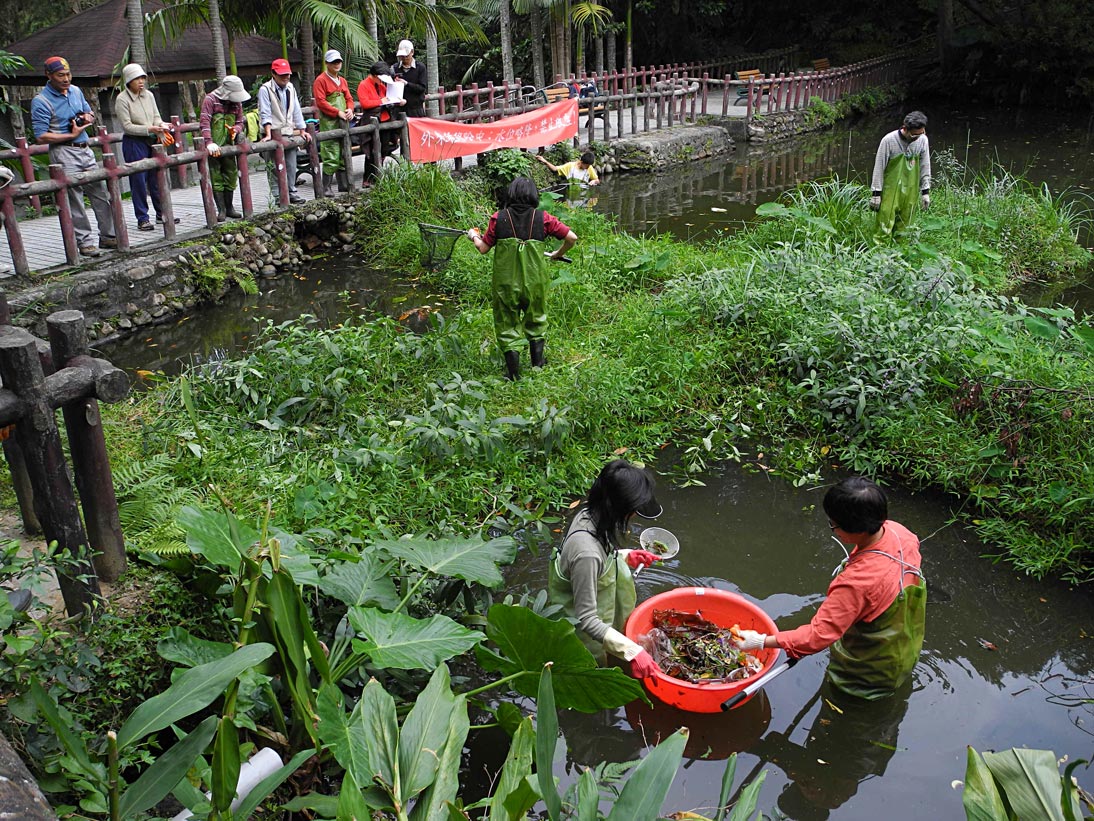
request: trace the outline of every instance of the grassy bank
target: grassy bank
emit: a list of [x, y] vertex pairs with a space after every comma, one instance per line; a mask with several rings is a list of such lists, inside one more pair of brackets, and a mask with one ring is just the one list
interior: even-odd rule
[[[742, 458], [762, 449], [789, 480], [811, 483], [829, 464], [947, 489], [962, 498], [961, 512], [1001, 554], [1031, 575], [1091, 580], [1091, 443], [1094, 330], [1064, 309], [1032, 309], [1006, 294], [1023, 278], [1063, 276], [1090, 261], [1073, 239], [1081, 217], [1044, 192], [1006, 176], [935, 187], [932, 207], [902, 243], [875, 246], [863, 189], [834, 183], [812, 185], [765, 211], [770, 219], [718, 245], [702, 246], [617, 234], [608, 220], [584, 210], [563, 215], [581, 237], [571, 266], [554, 268], [547, 368], [513, 384], [503, 381], [487, 302], [490, 262], [460, 241], [448, 269], [427, 279], [456, 298], [459, 308], [431, 316], [433, 332], [419, 336], [394, 319], [366, 319], [332, 330], [301, 322], [268, 328], [250, 354], [161, 385], [112, 418], [109, 437], [121, 465], [169, 454], [151, 473], [192, 489], [215, 485], [234, 502], [254, 510], [268, 498], [287, 527], [322, 527], [334, 542], [400, 534], [524, 528], [582, 491], [606, 457], [619, 448], [642, 460], [670, 442], [685, 453], [681, 471], [697, 475], [709, 459]], [[456, 186], [444, 174], [425, 167], [384, 178], [360, 213], [360, 227], [385, 264], [416, 268], [418, 219], [451, 225], [486, 224], [485, 184]]]

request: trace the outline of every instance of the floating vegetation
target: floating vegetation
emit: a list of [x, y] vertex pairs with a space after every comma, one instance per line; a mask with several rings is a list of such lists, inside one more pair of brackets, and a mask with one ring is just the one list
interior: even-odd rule
[[699, 613], [670, 609], [654, 609], [651, 630], [638, 640], [651, 655], [665, 674], [690, 683], [721, 683], [741, 681], [761, 671], [764, 664], [754, 656], [741, 650], [737, 643], [740, 639], [738, 626], [723, 628], [703, 618]]

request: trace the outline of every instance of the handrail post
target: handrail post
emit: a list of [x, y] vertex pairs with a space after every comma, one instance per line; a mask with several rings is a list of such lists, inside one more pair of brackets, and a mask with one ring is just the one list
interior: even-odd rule
[[253, 201], [250, 180], [248, 159], [250, 152], [250, 144], [245, 135], [242, 142], [237, 146], [240, 150], [236, 157], [239, 179], [239, 185], [243, 218], [248, 219], [253, 215]]
[[103, 151], [103, 166], [109, 175], [106, 182], [118, 251], [128, 250], [130, 246], [127, 227], [124, 217], [119, 178], [119, 170], [116, 157], [108, 145]]
[[198, 153], [198, 161], [199, 185], [206, 217], [206, 225], [211, 230], [217, 226], [217, 216], [210, 176], [206, 143], [203, 136], [199, 133], [194, 140], [195, 149]]
[[[16, 148], [25, 182], [31, 183], [36, 181], [36, 175], [28, 144], [25, 137], [20, 137], [16, 139]], [[40, 196], [35, 195], [30, 198], [30, 202], [38, 216], [40, 217], [42, 213], [42, 208]]]
[[[353, 139], [351, 133], [351, 121], [345, 121], [341, 138], [342, 148], [342, 153], [344, 164], [344, 172], [346, 176], [346, 181], [347, 193], [351, 193], [355, 190], [352, 147]], [[377, 171], [379, 171], [380, 165], [379, 160], [376, 164]]]
[[69, 181], [62, 165], [58, 164], [49, 164], [49, 170], [50, 178], [60, 186], [60, 190], [55, 194], [55, 198], [65, 251], [66, 260], [69, 265], [76, 265], [79, 261], [79, 257], [74, 229], [71, 207], [68, 199]]
[[3, 215], [3, 219], [14, 270], [21, 276], [25, 276], [31, 272], [26, 255], [26, 250], [16, 218], [13, 198], [11, 191], [5, 191], [0, 194], [2, 201], [0, 205]]
[[278, 191], [278, 203], [283, 208], [287, 208], [289, 204], [289, 184], [285, 157], [286, 149], [286, 139], [282, 136], [280, 128], [271, 128], [271, 138], [277, 143], [273, 153]]
[[168, 168], [167, 164], [166, 147], [158, 143], [152, 147], [152, 155], [157, 160], [158, 166], [156, 172], [160, 193], [160, 206], [163, 219], [163, 231], [165, 239], [173, 240], [176, 234], [176, 230]]
[[[180, 129], [181, 121], [178, 115], [171, 116], [171, 128], [170, 132], [174, 140], [167, 153], [174, 155], [181, 153], [185, 150], [185, 139], [184, 132]], [[185, 188], [188, 183], [188, 164], [181, 164], [175, 167], [175, 172], [179, 187]], [[161, 195], [163, 191], [161, 180]]]
[[321, 164], [319, 150], [318, 130], [315, 122], [306, 123], [306, 129], [311, 138], [307, 143], [305, 147], [308, 152], [314, 199], [320, 199], [323, 195]]

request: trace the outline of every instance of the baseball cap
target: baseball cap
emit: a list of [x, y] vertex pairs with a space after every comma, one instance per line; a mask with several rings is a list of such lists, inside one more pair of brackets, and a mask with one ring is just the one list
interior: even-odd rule
[[330, 64], [328, 63], [342, 62], [343, 60], [342, 56], [338, 50], [330, 49], [324, 54], [324, 62]]
[[60, 71], [66, 71], [70, 70], [70, 66], [68, 62], [65, 58], [58, 56], [53, 56], [46, 59], [45, 64], [45, 71], [50, 74]]
[[409, 55], [414, 51], [413, 43], [409, 40], [405, 40], [400, 41], [397, 48], [396, 55], [398, 57]]
[[283, 75], [292, 73], [290, 65], [288, 61], [282, 58], [277, 58], [271, 64], [271, 71], [276, 74]]

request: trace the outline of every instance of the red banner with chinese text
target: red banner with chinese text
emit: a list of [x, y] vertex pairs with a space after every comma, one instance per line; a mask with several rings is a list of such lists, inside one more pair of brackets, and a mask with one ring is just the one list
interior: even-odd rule
[[503, 118], [492, 123], [468, 124], [429, 118], [408, 118], [406, 122], [409, 135], [411, 160], [415, 162], [432, 162], [475, 154], [501, 148], [537, 148], [573, 138], [578, 132], [578, 99], [568, 99], [521, 114]]

